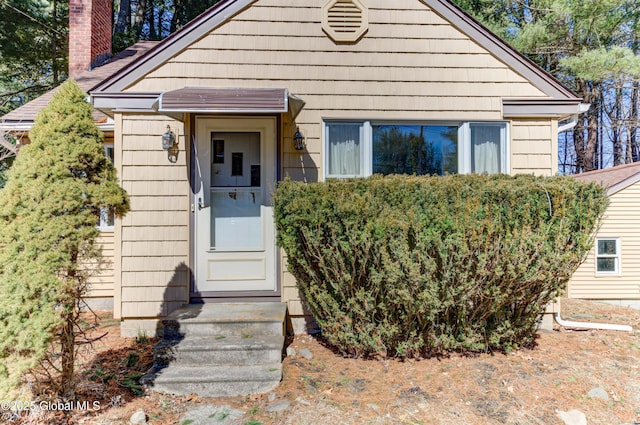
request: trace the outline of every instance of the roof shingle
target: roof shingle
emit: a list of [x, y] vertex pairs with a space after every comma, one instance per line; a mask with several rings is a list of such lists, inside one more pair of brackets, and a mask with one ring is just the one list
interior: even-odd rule
[[584, 182], [594, 182], [602, 184], [609, 189], [609, 195], [623, 189], [632, 184], [640, 179], [640, 162], [636, 162], [634, 163], [626, 164], [608, 168], [583, 173], [574, 175], [573, 177]]
[[[143, 55], [158, 43], [158, 41], [141, 41], [129, 47], [116, 55], [108, 62], [103, 65], [87, 71], [79, 75], [75, 80], [79, 86], [83, 91], [88, 92], [103, 81]], [[8, 113], [0, 118], [0, 129], [10, 129], [13, 125], [22, 127], [29, 126], [33, 123], [38, 112], [47, 105], [58, 88], [58, 86], [37, 98]], [[93, 115], [96, 123], [102, 123], [107, 120], [107, 116], [100, 111], [94, 110]]]

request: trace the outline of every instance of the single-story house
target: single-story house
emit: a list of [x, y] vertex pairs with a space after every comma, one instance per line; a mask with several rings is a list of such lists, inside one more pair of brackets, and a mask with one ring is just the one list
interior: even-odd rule
[[[160, 43], [136, 45], [134, 54], [111, 62], [112, 68], [87, 87], [93, 107], [106, 117], [105, 126], [120, 181], [131, 197], [131, 212], [114, 222], [104, 245], [114, 267], [91, 295], [110, 299], [124, 336], [155, 331], [158, 320], [186, 303], [250, 300], [285, 302], [295, 331], [305, 331], [309, 319], [293, 277], [287, 271], [285, 255], [276, 247], [270, 194], [277, 181], [288, 178], [310, 182], [380, 173], [530, 173], [549, 176], [557, 173], [559, 121], [575, 119], [586, 108], [579, 97], [447, 0], [223, 0]], [[389, 158], [406, 156], [401, 143], [394, 143], [394, 134], [421, 138], [430, 157], [419, 169]], [[3, 118], [0, 128], [9, 129], [13, 112]], [[108, 64], [89, 73], [102, 72]], [[95, 5], [109, 0], [92, 0]]]
[[584, 173], [573, 176], [577, 179], [587, 182], [596, 182], [606, 186], [610, 202], [596, 235], [593, 249], [589, 252], [585, 261], [574, 274], [568, 286], [568, 298], [574, 298], [598, 300], [625, 306], [640, 308], [640, 223], [638, 219], [638, 211], [640, 211], [640, 163], [633, 163]]

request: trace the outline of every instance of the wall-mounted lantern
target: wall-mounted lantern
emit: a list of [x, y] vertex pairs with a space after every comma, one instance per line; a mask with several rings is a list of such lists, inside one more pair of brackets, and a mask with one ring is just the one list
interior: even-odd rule
[[162, 148], [168, 152], [168, 157], [169, 161], [173, 163], [177, 162], [179, 150], [179, 146], [174, 133], [171, 129], [169, 125], [167, 125], [167, 130], [162, 136]]
[[300, 132], [299, 127], [297, 127], [293, 138], [295, 150], [303, 150], [305, 147], [305, 139], [304, 135]]

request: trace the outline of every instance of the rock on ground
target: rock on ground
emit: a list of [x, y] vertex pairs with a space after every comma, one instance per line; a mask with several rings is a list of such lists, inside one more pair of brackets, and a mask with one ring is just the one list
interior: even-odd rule
[[147, 420], [145, 412], [142, 410], [138, 410], [131, 416], [129, 422], [133, 425], [137, 425], [146, 424]]
[[302, 357], [309, 360], [313, 358], [313, 354], [312, 353], [309, 349], [305, 348], [302, 348], [299, 353]]
[[243, 411], [226, 406], [218, 406], [209, 404], [209, 405], [194, 406], [190, 407], [181, 419], [179, 423], [188, 423], [191, 425], [208, 425], [213, 424], [236, 425], [240, 425], [244, 423], [242, 419], [244, 415]]
[[290, 402], [286, 401], [279, 401], [281, 402], [276, 402], [271, 404], [266, 408], [266, 412], [277, 412], [285, 410], [291, 406]]
[[606, 390], [600, 387], [594, 387], [596, 388], [592, 388], [588, 393], [589, 398], [595, 398], [600, 399], [605, 401], [609, 401], [609, 396]]
[[557, 416], [563, 421], [565, 425], [587, 425], [587, 422], [585, 414], [579, 411], [574, 409], [567, 412], [561, 411], [557, 411]]

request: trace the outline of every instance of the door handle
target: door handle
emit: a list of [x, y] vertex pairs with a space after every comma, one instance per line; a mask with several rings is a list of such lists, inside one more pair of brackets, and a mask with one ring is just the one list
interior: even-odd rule
[[199, 210], [210, 207], [209, 206], [209, 205], [204, 204], [202, 197], [199, 197], [198, 200], [198, 208]]

